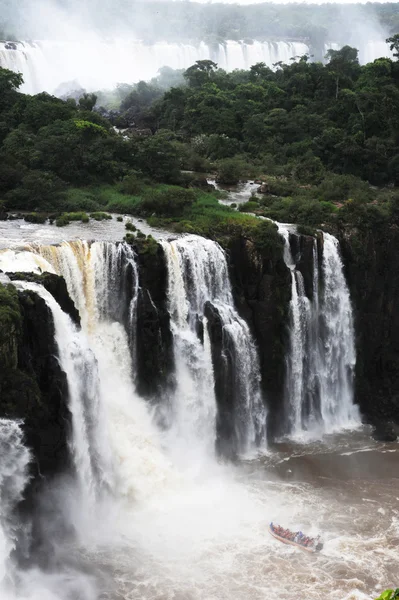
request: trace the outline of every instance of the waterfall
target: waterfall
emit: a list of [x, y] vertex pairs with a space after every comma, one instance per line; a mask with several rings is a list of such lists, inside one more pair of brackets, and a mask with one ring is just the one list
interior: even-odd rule
[[[258, 62], [264, 62], [270, 67], [278, 61], [289, 62], [290, 58], [307, 53], [309, 49], [305, 44], [297, 42], [255, 42], [251, 44], [229, 40], [224, 44], [220, 44], [215, 48], [201, 42], [196, 45], [180, 43], [169, 43], [160, 41], [153, 44], [147, 44], [138, 40], [129, 41], [122, 39], [107, 42], [92, 37], [74, 42], [54, 41], [45, 41], [8, 43], [0, 42], [0, 66], [23, 74], [25, 82], [21, 89], [24, 93], [34, 94], [44, 91], [61, 95], [68, 90], [75, 90], [82, 87], [90, 91], [115, 88], [118, 83], [130, 83], [153, 78], [161, 67], [166, 66], [176, 69], [186, 69], [198, 60], [211, 59], [221, 67], [229, 71], [237, 68], [246, 69]], [[65, 88], [62, 84], [69, 84]]]
[[[70, 407], [73, 417], [73, 432], [71, 444], [73, 462], [80, 465], [78, 479], [89, 488], [86, 506], [106, 502], [110, 494], [124, 502], [134, 498], [135, 502], [145, 501], [157, 489], [161, 489], [167, 479], [174, 481], [175, 473], [161, 450], [161, 438], [152, 420], [146, 402], [137, 395], [135, 388], [135, 367], [132, 357], [130, 340], [135, 338], [136, 305], [138, 293], [138, 273], [133, 250], [126, 244], [75, 241], [53, 246], [32, 246], [29, 251], [5, 251], [1, 257], [1, 268], [5, 271], [49, 271], [64, 276], [70, 294], [81, 314], [82, 330], [78, 330], [49, 293], [41, 285], [19, 282], [21, 288], [34, 289], [46, 302], [53, 314], [61, 364], [68, 377]], [[79, 525], [90, 536], [90, 518], [95, 511], [84, 511], [77, 506]]]
[[[116, 39], [112, 41], [105, 41], [91, 37], [73, 41], [0, 42], [0, 66], [23, 74], [25, 84], [20, 89], [25, 93], [34, 94], [44, 91], [54, 94], [62, 95], [71, 90], [76, 90], [82, 87], [89, 91], [115, 88], [118, 83], [130, 83], [153, 78], [161, 67], [166, 66], [176, 69], [186, 69], [198, 60], [211, 59], [224, 69], [231, 71], [235, 69], [247, 69], [259, 62], [263, 62], [269, 67], [278, 62], [289, 63], [291, 58], [311, 53], [309, 46], [301, 42], [281, 41], [259, 41], [255, 40], [251, 43], [229, 40], [215, 47], [209, 46], [203, 42], [196, 44], [157, 42], [150, 44], [137, 40]], [[392, 56], [385, 41], [365, 41], [358, 45], [361, 64], [370, 62], [382, 56]], [[323, 58], [329, 48], [339, 49], [338, 44], [327, 44], [324, 49]]]
[[100, 400], [100, 385], [96, 360], [84, 334], [75, 327], [70, 318], [60, 307], [51, 294], [42, 285], [20, 281], [15, 283], [18, 289], [35, 291], [45, 301], [53, 316], [55, 331], [55, 336], [61, 368], [66, 373], [68, 384], [69, 406], [72, 416], [73, 435], [71, 439], [71, 455], [73, 459], [81, 501], [85, 503], [86, 509], [93, 509], [98, 496], [104, 488], [110, 490], [114, 484], [112, 460], [107, 438], [105, 419]]
[[289, 431], [294, 435], [299, 435], [305, 431], [319, 431], [330, 432], [343, 427], [348, 427], [359, 422], [358, 408], [353, 404], [354, 369], [356, 360], [355, 350], [353, 318], [349, 292], [344, 276], [342, 261], [340, 257], [338, 240], [330, 234], [323, 233], [322, 273], [319, 277], [319, 262], [317, 240], [313, 241], [313, 297], [308, 299], [302, 274], [297, 270], [290, 246], [290, 232], [287, 226], [278, 223], [279, 231], [284, 240], [284, 260], [291, 273], [290, 327], [290, 343], [286, 373], [286, 402]]
[[215, 443], [216, 400], [215, 395], [215, 383], [207, 321], [205, 314], [208, 302], [216, 309], [222, 323], [224, 342], [223, 352], [225, 361], [228, 353], [234, 365], [233, 369], [235, 398], [228, 399], [234, 411], [234, 428], [239, 451], [245, 452], [256, 444], [265, 444], [266, 413], [261, 394], [259, 364], [256, 348], [247, 324], [235, 311], [225, 254], [215, 242], [196, 236], [187, 236], [172, 242], [162, 242], [168, 266], [168, 297], [174, 340], [177, 386], [172, 403], [174, 417], [181, 434], [197, 440], [211, 452]]
[[28, 472], [28, 465], [31, 457], [29, 452], [23, 443], [23, 433], [20, 422], [0, 418], [0, 454], [1, 458], [0, 465], [0, 594], [5, 593], [4, 587], [7, 583], [7, 574], [9, 570], [9, 563], [10, 555], [15, 545], [18, 528], [18, 524], [14, 520], [13, 511], [22, 498], [23, 493], [29, 479]]

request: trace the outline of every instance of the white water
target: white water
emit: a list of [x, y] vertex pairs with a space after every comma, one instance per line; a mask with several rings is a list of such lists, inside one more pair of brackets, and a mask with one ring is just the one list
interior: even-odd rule
[[[85, 506], [73, 501], [74, 493], [63, 490], [59, 493], [70, 501], [71, 519], [77, 527], [78, 540], [67, 545], [51, 572], [45, 575], [38, 569], [22, 575], [22, 582], [12, 600], [122, 600], [259, 600], [294, 596], [311, 600], [372, 600], [383, 587], [394, 586], [397, 574], [398, 484], [392, 474], [396, 472], [398, 447], [377, 444], [355, 433], [347, 437], [327, 438], [323, 444], [293, 446], [271, 452], [264, 458], [236, 468], [209, 461], [206, 469], [199, 471], [194, 463], [190, 471], [184, 458], [162, 447], [163, 436], [152, 423], [147, 404], [136, 395], [130, 372], [131, 365], [127, 337], [119, 322], [104, 318], [89, 298], [94, 295], [95, 279], [88, 272], [92, 258], [73, 245], [74, 251], [63, 261], [56, 260], [57, 254], [65, 254], [65, 248], [21, 254], [21, 264], [28, 271], [33, 265], [70, 274], [69, 285], [80, 298], [84, 331], [79, 333], [49, 299], [55, 321], [67, 327], [58, 343], [69, 347], [68, 341], [78, 335], [80, 348], [87, 342], [97, 361], [100, 403], [104, 412], [104, 441], [108, 443], [111, 461], [110, 470], [115, 476], [113, 490], [97, 498], [97, 508], [88, 515]], [[179, 296], [176, 300], [176, 314], [192, 316], [194, 307], [201, 307], [209, 292], [206, 285], [216, 286], [224, 301], [230, 298], [231, 289], [217, 284], [226, 271], [222, 261], [220, 273], [204, 267], [195, 241], [178, 256], [188, 255], [188, 264], [195, 260], [202, 286], [187, 286], [183, 276], [180, 289], [188, 301], [185, 311]], [[267, 535], [267, 525], [270, 520], [323, 537], [326, 546], [319, 556], [311, 556], [280, 544]], [[18, 253], [2, 253], [0, 264], [7, 271], [7, 256], [14, 271], [18, 269]], [[201, 458], [202, 448], [194, 431], [191, 453]], [[180, 444], [182, 454], [188, 450], [184, 438]]]
[[13, 511], [22, 498], [24, 490], [28, 482], [28, 465], [31, 458], [30, 453], [23, 443], [23, 433], [19, 422], [0, 418], [0, 540], [0, 595], [4, 594], [9, 583], [8, 576], [12, 568], [10, 562], [10, 555], [15, 546], [16, 537], [18, 530], [18, 526], [13, 515]]
[[284, 240], [284, 259], [291, 272], [290, 329], [290, 351], [287, 361], [286, 401], [291, 434], [299, 438], [304, 432], [323, 433], [356, 426], [360, 419], [357, 407], [353, 404], [354, 372], [356, 357], [355, 351], [353, 318], [349, 292], [345, 279], [337, 239], [328, 233], [323, 234], [322, 283], [319, 276], [317, 244], [314, 240], [313, 261], [313, 300], [307, 298], [302, 274], [296, 269], [289, 242], [289, 227], [278, 223], [279, 231]]
[[[255, 447], [256, 442], [265, 447], [266, 410], [263, 403], [260, 388], [259, 363], [255, 346], [247, 324], [239, 316], [234, 307], [226, 259], [223, 251], [216, 243], [197, 236], [188, 236], [172, 242], [162, 242], [167, 261], [169, 280], [168, 287], [169, 309], [171, 315], [176, 367], [177, 386], [173, 401], [174, 422], [181, 437], [198, 438], [212, 455], [215, 442], [216, 402], [214, 391], [214, 378], [207, 322], [204, 316], [205, 306], [208, 301], [217, 309], [221, 318], [225, 337], [233, 357], [239, 404], [235, 406], [236, 434], [240, 452], [246, 452]], [[196, 332], [199, 325], [203, 327], [203, 345]]]
[[[176, 69], [186, 69], [198, 60], [211, 59], [228, 72], [235, 69], [248, 69], [256, 63], [263, 62], [269, 67], [278, 62], [289, 63], [290, 59], [309, 53], [309, 47], [303, 43], [282, 41], [270, 42], [254, 41], [252, 45], [230, 40], [214, 49], [202, 42], [196, 45], [160, 42], [147, 44], [137, 40], [129, 41], [122, 39], [111, 41], [103, 41], [96, 38], [89, 37], [74, 41], [52, 41], [16, 42], [17, 49], [7, 49], [5, 43], [0, 42], [0, 66], [23, 74], [25, 83], [21, 89], [24, 93], [35, 94], [43, 91], [62, 95], [67, 90], [75, 90], [82, 87], [89, 91], [115, 88], [118, 83], [132, 83], [141, 80], [147, 80], [155, 76], [161, 67], [166, 66]], [[362, 63], [369, 62], [381, 56], [390, 56], [389, 47], [383, 42], [370, 42], [361, 43], [359, 55]], [[57, 88], [66, 82], [67, 88], [57, 92]]]

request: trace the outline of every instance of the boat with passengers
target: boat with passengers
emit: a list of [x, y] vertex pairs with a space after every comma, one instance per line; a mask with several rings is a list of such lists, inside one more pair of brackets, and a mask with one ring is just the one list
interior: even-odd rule
[[271, 535], [283, 543], [298, 547], [302, 550], [313, 553], [318, 552], [323, 549], [323, 544], [320, 539], [320, 535], [315, 538], [307, 536], [300, 531], [293, 532], [278, 525], [271, 523], [269, 525], [269, 531]]

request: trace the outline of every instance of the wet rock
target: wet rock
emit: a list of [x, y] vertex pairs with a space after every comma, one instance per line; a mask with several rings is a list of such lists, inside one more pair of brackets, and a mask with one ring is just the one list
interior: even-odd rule
[[289, 233], [289, 240], [291, 251], [297, 270], [301, 273], [303, 278], [306, 296], [311, 300], [313, 299], [314, 262], [314, 244], [315, 240], [312, 236], [304, 235], [300, 235], [293, 233]]
[[70, 428], [70, 413], [68, 407], [68, 388], [66, 376], [60, 366], [57, 356], [57, 348], [54, 337], [54, 324], [51, 312], [42, 298], [30, 291], [17, 292], [21, 320], [20, 325], [13, 333], [16, 350], [16, 361], [0, 364], [0, 416], [5, 418], [22, 419], [27, 446], [32, 450], [33, 460], [31, 467], [33, 477], [32, 486], [38, 481], [37, 477], [51, 476], [64, 470], [70, 461], [67, 442]]
[[372, 436], [376, 441], [387, 442], [396, 442], [399, 434], [398, 427], [391, 422], [379, 422], [373, 426]]
[[283, 251], [277, 255], [265, 253], [261, 255], [255, 248], [251, 241], [242, 237], [236, 237], [229, 246], [229, 266], [235, 304], [240, 314], [249, 324], [258, 347], [261, 369], [261, 382], [263, 393], [269, 405], [268, 431], [269, 439], [281, 432], [283, 422], [285, 373], [285, 363], [289, 340], [288, 335], [288, 317], [291, 283], [290, 273], [283, 260]]
[[140, 288], [137, 306], [137, 344], [136, 348], [137, 366], [137, 388], [139, 393], [148, 398], [160, 398], [160, 393], [168, 390], [174, 383], [172, 375], [174, 371], [173, 338], [170, 328], [170, 317], [167, 308], [167, 271], [163, 248], [159, 245], [156, 254], [143, 253], [137, 248]]
[[399, 271], [398, 267], [399, 245], [399, 229], [384, 226], [369, 230], [343, 230], [338, 233], [355, 316], [356, 347], [357, 359], [355, 375], [355, 398], [365, 419], [371, 423], [399, 423], [399, 310]]
[[41, 284], [54, 298], [60, 306], [62, 310], [68, 314], [76, 325], [80, 327], [80, 317], [79, 312], [76, 308], [74, 303], [70, 297], [67, 288], [64, 278], [55, 274], [49, 273], [45, 273], [39, 274], [23, 272], [24, 273], [7, 273], [8, 277], [13, 281], [20, 280]]
[[270, 188], [268, 184], [269, 183], [263, 182], [257, 189], [257, 193], [264, 194], [269, 194], [270, 192]]
[[217, 308], [210, 302], [206, 302], [204, 314], [208, 322], [208, 329], [211, 346], [211, 351], [215, 382], [215, 393], [217, 404], [216, 435], [216, 448], [219, 454], [225, 458], [230, 459], [234, 459], [237, 454], [237, 440], [234, 420], [236, 391], [234, 387], [235, 378], [233, 373], [234, 365], [231, 354], [225, 346], [225, 338], [223, 334], [223, 323]]

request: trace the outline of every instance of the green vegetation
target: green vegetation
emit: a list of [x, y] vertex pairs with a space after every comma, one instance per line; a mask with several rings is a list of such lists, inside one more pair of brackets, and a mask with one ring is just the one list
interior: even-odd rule
[[16, 368], [17, 362], [17, 339], [20, 332], [22, 321], [18, 299], [18, 293], [14, 286], [10, 285], [4, 285], [0, 284], [0, 371], [8, 368], [12, 369]]
[[[110, 219], [112, 212], [141, 216], [151, 223], [177, 231], [195, 232], [223, 241], [235, 233], [263, 238], [266, 230], [272, 235], [273, 227], [261, 225], [245, 212], [284, 222], [295, 222], [309, 231], [321, 226], [337, 228], [349, 225], [365, 229], [399, 222], [399, 61], [382, 58], [364, 66], [359, 65], [356, 49], [344, 45], [340, 51], [329, 50], [326, 64], [310, 62], [308, 56], [298, 57], [288, 65], [280, 64], [273, 71], [260, 62], [247, 71], [225, 72], [210, 60], [199, 61], [182, 74], [176, 74], [175, 86], [165, 92], [159, 81], [118, 87], [123, 113], [119, 116], [146, 127], [144, 135], [123, 137], [115, 133], [108, 120], [92, 110], [96, 97], [88, 94], [78, 102], [65, 102], [45, 94], [25, 96], [17, 91], [22, 78], [6, 70], [0, 70], [0, 203], [8, 209], [30, 211], [29, 219], [40, 219], [39, 212], [55, 211], [57, 226], [64, 226], [73, 220]], [[236, 211], [220, 204], [221, 193], [210, 189], [204, 177], [181, 170], [205, 168], [212, 171], [217, 182], [231, 184], [249, 177], [259, 180], [261, 194], [252, 197]], [[387, 42], [399, 57], [399, 37], [394, 35]], [[164, 76], [173, 81], [173, 70]]]
[[376, 600], [395, 600], [399, 599], [399, 587], [395, 590], [391, 589], [387, 590], [380, 595]]
[[91, 218], [97, 221], [110, 220], [112, 219], [112, 215], [108, 214], [110, 213], [100, 212], [94, 212], [90, 214], [90, 216]]

